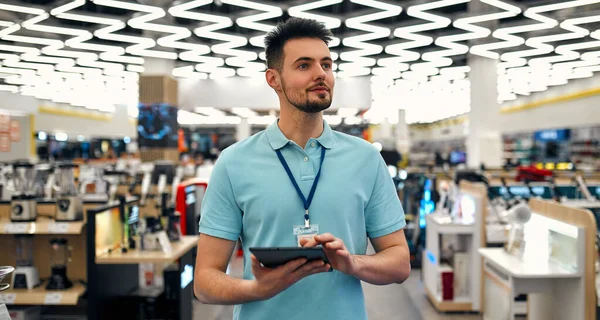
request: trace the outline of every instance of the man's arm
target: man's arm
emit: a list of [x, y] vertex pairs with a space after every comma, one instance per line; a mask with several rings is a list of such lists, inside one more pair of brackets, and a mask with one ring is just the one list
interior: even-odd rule
[[409, 259], [409, 252], [404, 233], [402, 229], [387, 235], [371, 239], [371, 241], [376, 251], [375, 255], [354, 255], [349, 252], [345, 246], [343, 240], [339, 239], [328, 233], [316, 236], [310, 240], [304, 240], [300, 243], [306, 247], [313, 247], [319, 244], [323, 245], [323, 247], [330, 262], [335, 269], [355, 277], [363, 281], [376, 285], [384, 285], [394, 283], [403, 283], [408, 277], [411, 270]]
[[227, 266], [235, 245], [234, 241], [214, 237], [201, 233], [198, 242], [194, 287], [194, 292], [197, 298], [203, 303], [228, 305], [239, 304], [268, 299], [278, 294], [303, 278], [313, 274], [326, 272], [331, 268], [322, 261], [315, 261], [307, 263], [306, 259], [299, 259], [291, 261], [282, 266], [272, 269], [263, 267], [253, 255], [252, 258], [252, 270], [255, 280], [247, 280], [235, 278], [226, 274]]
[[402, 229], [385, 236], [370, 239], [377, 254], [368, 256], [366, 255], [353, 255], [354, 265], [354, 269], [353, 276], [363, 281], [376, 285], [384, 285], [392, 283], [402, 283], [407, 279], [411, 271], [409, 250], [403, 230]]
[[198, 240], [194, 288], [194, 292], [196, 296], [201, 302], [209, 304], [238, 304], [257, 300], [256, 293], [252, 289], [252, 285], [250, 280], [245, 280], [232, 277], [226, 274], [226, 270], [236, 242], [206, 235], [201, 233]]

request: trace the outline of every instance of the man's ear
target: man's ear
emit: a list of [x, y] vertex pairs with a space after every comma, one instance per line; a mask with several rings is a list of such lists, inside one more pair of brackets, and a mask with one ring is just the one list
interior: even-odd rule
[[269, 86], [275, 90], [276, 91], [280, 91], [281, 89], [281, 85], [280, 76], [278, 72], [274, 69], [267, 69], [265, 73], [266, 80]]

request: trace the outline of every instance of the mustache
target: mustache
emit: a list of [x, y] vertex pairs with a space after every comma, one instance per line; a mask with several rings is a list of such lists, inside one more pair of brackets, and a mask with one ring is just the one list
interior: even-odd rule
[[308, 91], [314, 90], [314, 89], [318, 87], [322, 87], [326, 88], [326, 90], [330, 92], [331, 90], [328, 85], [323, 82], [321, 82], [309, 88]]

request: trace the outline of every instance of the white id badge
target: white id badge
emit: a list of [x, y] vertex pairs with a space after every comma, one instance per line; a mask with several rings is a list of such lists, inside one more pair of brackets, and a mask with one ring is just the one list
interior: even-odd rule
[[299, 248], [300, 246], [300, 240], [305, 238], [307, 239], [311, 239], [319, 233], [319, 226], [317, 225], [311, 225], [308, 227], [306, 227], [302, 225], [296, 225], [298, 226], [294, 226], [293, 231], [297, 239], [297, 244]]

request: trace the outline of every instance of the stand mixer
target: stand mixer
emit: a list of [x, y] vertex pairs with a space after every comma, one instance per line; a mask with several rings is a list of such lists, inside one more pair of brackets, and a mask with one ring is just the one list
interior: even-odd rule
[[15, 222], [28, 222], [35, 221], [37, 217], [35, 188], [35, 173], [34, 166], [27, 162], [17, 162], [12, 165], [13, 169], [13, 176], [12, 180], [15, 189], [11, 199], [11, 206], [10, 219]]
[[55, 220], [60, 221], [78, 221], [83, 219], [83, 207], [82, 200], [77, 191], [75, 184], [74, 169], [78, 168], [78, 165], [71, 163], [62, 163], [57, 166], [55, 184], [54, 188], [57, 194], [57, 207]]

